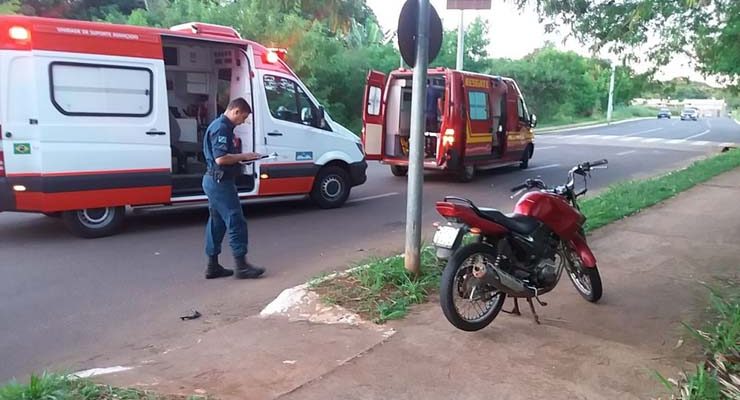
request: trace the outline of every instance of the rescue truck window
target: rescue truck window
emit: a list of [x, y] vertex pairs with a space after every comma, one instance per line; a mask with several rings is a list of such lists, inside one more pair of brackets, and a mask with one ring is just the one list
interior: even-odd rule
[[489, 119], [489, 104], [488, 93], [480, 91], [468, 91], [468, 99], [470, 110], [470, 120], [479, 121], [485, 121]]
[[518, 116], [521, 121], [528, 122], [528, 116], [527, 112], [526, 107], [522, 98], [519, 98], [518, 105]]
[[376, 86], [372, 86], [369, 88], [367, 109], [367, 113], [372, 116], [376, 116], [380, 115], [381, 103], [381, 88]]
[[151, 114], [153, 106], [152, 90], [153, 86], [153, 73], [147, 68], [77, 63], [55, 62], [49, 66], [51, 100], [56, 109], [64, 115], [73, 116], [110, 116], [145, 117]]

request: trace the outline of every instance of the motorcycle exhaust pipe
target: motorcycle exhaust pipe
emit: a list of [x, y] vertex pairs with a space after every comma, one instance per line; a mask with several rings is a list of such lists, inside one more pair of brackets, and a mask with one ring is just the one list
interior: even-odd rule
[[535, 289], [529, 287], [522, 281], [498, 268], [488, 265], [484, 266], [478, 265], [473, 266], [473, 276], [485, 283], [491, 285], [500, 291], [514, 297], [524, 297], [526, 298], [535, 297], [536, 293]]

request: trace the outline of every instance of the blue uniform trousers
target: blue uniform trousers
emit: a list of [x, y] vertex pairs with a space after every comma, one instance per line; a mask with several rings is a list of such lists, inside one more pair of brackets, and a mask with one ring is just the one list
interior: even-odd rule
[[227, 231], [229, 232], [229, 243], [234, 257], [240, 257], [247, 254], [248, 237], [247, 224], [243, 212], [234, 179], [224, 179], [218, 182], [208, 173], [203, 177], [202, 186], [208, 198], [210, 216], [206, 228], [206, 255], [213, 256], [220, 254], [222, 241]]

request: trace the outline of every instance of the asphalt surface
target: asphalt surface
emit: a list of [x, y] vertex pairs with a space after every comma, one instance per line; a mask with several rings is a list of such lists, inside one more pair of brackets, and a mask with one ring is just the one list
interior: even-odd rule
[[[371, 256], [394, 254], [403, 250], [405, 225], [406, 179], [392, 176], [387, 166], [370, 163], [368, 183], [353, 190], [349, 204], [338, 210], [321, 210], [306, 202], [296, 202], [246, 206], [250, 231], [250, 260], [269, 269], [265, 277], [259, 281], [204, 280], [203, 234], [207, 215], [203, 208], [131, 215], [125, 232], [114, 237], [92, 240], [77, 239], [68, 234], [59, 220], [39, 215], [0, 213], [0, 304], [0, 382], [39, 370], [90, 366], [101, 355], [143, 348], [153, 342], [166, 340], [192, 329], [178, 317], [194, 308], [208, 316], [214, 328], [255, 314], [285, 288], [298, 284], [321, 273], [347, 267]], [[719, 150], [724, 142], [740, 142], [740, 126], [732, 120], [716, 118], [697, 121], [649, 120], [537, 136], [537, 147], [528, 171], [510, 167], [480, 172], [474, 183], [458, 183], [442, 173], [426, 172], [423, 219], [425, 239], [433, 233], [432, 223], [439, 220], [433, 204], [448, 194], [467, 197], [481, 205], [510, 210], [515, 200], [509, 199], [509, 188], [530, 177], [540, 176], [546, 183], [563, 184], [567, 170], [577, 162], [609, 158], [609, 169], [595, 172], [589, 186], [595, 191], [617, 181], [650, 176], [687, 165], [691, 160]], [[230, 266], [229, 249], [225, 247], [221, 262]]]

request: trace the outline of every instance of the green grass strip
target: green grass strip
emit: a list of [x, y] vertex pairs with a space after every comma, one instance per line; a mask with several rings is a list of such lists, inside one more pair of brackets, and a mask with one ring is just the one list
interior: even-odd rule
[[707, 181], [716, 176], [734, 169], [740, 166], [740, 150], [732, 150], [703, 160], [697, 161], [687, 167], [656, 178], [623, 182], [612, 186], [597, 196], [585, 199], [579, 203], [582, 211], [587, 216], [586, 231], [591, 231], [623, 218], [629, 216], [672, 197], [699, 184]]

